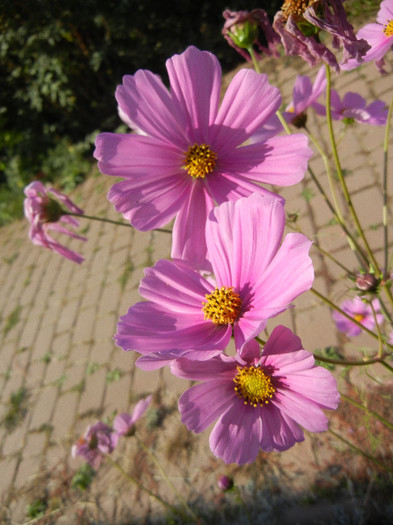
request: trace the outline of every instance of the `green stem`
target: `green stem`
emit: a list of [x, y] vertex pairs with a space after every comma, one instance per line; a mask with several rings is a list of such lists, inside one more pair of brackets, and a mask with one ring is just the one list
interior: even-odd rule
[[319, 361], [328, 363], [340, 366], [366, 366], [375, 363], [379, 363], [384, 364], [383, 358], [391, 354], [382, 355], [382, 357], [366, 358], [364, 360], [358, 361], [342, 360], [338, 360], [330, 358], [323, 357], [317, 354], [313, 353], [314, 359]]
[[365, 457], [370, 460], [375, 464], [388, 472], [393, 474], [393, 470], [388, 467], [384, 464], [375, 458], [371, 455], [357, 447], [341, 436], [329, 428], [329, 432], [334, 436], [340, 440], [347, 445], [357, 453]]
[[354, 400], [343, 394], [340, 394], [342, 399], [350, 403], [360, 409], [371, 415], [383, 423], [388, 428], [393, 430], [393, 423], [392, 423], [388, 421], [380, 415]]
[[379, 266], [374, 256], [366, 238], [354, 208], [344, 177], [341, 166], [335, 141], [331, 111], [331, 81], [330, 68], [327, 64], [325, 65], [327, 82], [326, 95], [326, 114], [330, 140], [337, 173], [345, 199], [358, 233], [364, 244], [367, 253], [376, 273], [376, 277], [378, 278], [380, 273]]
[[135, 437], [140, 447], [146, 452], [153, 461], [159, 470], [161, 474], [166, 481], [170, 487], [172, 491], [177, 497], [183, 505], [186, 510], [193, 519], [194, 519], [197, 523], [199, 519], [178, 491], [172, 482], [167, 475], [154, 453], [136, 436]]
[[393, 367], [389, 365], [389, 364], [382, 360], [381, 363], [386, 369], [392, 373], [393, 373]]
[[250, 55], [252, 60], [253, 66], [256, 72], [259, 73], [261, 72], [259, 66], [258, 62], [256, 59], [256, 57], [253, 49], [251, 46], [246, 50], [248, 51]]
[[[63, 213], [63, 215], [67, 215], [74, 216], [78, 218], [82, 218], [113, 224], [123, 226], [125, 226], [129, 228], [133, 227], [128, 223], [113, 220], [105, 218], [95, 217], [97, 216], [91, 216], [84, 214], [80, 214], [72, 213], [67, 211]], [[167, 233], [173, 233], [169, 230], [159, 228], [157, 228], [153, 231], [157, 231]]]
[[140, 483], [137, 479], [132, 476], [127, 472], [115, 461], [108, 455], [105, 455], [106, 460], [110, 462], [117, 470], [119, 470], [126, 479], [134, 484], [139, 488], [150, 496], [155, 499], [159, 502], [165, 507], [173, 512], [178, 514], [179, 510], [175, 507], [171, 505], [164, 500], [160, 497], [151, 491], [146, 487]]
[[393, 111], [393, 96], [390, 104], [386, 123], [384, 141], [384, 155], [383, 178], [383, 215], [384, 237], [384, 269], [385, 275], [388, 271], [388, 217], [387, 198], [388, 200], [387, 191], [387, 183], [388, 161], [389, 133], [390, 135], [390, 124]]

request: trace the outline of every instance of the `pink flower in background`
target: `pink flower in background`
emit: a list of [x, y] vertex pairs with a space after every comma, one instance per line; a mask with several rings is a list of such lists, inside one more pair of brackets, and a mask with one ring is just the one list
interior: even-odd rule
[[281, 99], [278, 89], [270, 86], [265, 75], [246, 69], [239, 71], [232, 80], [219, 107], [221, 84], [221, 69], [217, 58], [209, 52], [201, 51], [192, 46], [180, 55], [175, 55], [166, 62], [170, 83], [169, 92], [159, 77], [150, 71], [138, 70], [134, 76], [124, 76], [122, 85], [117, 88], [116, 97], [123, 120], [144, 135], [103, 133], [97, 137], [95, 153], [100, 171], [106, 174], [125, 178], [111, 188], [108, 197], [118, 211], [136, 228], [144, 231], [161, 227], [176, 217], [173, 229], [172, 257], [187, 260], [197, 268], [206, 268], [206, 245], [204, 227], [208, 214], [215, 205], [255, 193], [266, 195], [269, 191], [254, 182], [285, 186], [292, 185], [302, 180], [312, 153], [303, 134], [272, 138], [262, 143], [243, 145], [250, 136], [275, 114], [279, 108]]
[[152, 395], [150, 395], [144, 399], [141, 399], [135, 406], [134, 410], [132, 414], [125, 413], [117, 415], [114, 420], [113, 427], [114, 431], [119, 435], [127, 435], [132, 431], [136, 421], [140, 419], [143, 415], [149, 406], [152, 399]]
[[303, 127], [307, 119], [306, 110], [309, 107], [313, 107], [319, 115], [324, 115], [326, 112], [324, 106], [316, 102], [318, 98], [322, 95], [326, 88], [326, 79], [325, 68], [321, 67], [318, 72], [314, 82], [314, 84], [308, 76], [297, 76], [293, 89], [293, 96], [292, 100], [283, 113], [284, 118], [290, 123], [297, 127]]
[[[372, 307], [361, 300], [360, 296], [353, 299], [349, 299], [343, 302], [341, 306], [341, 309], [361, 324], [370, 330], [374, 329], [375, 323]], [[332, 315], [337, 327], [336, 328], [350, 337], [359, 335], [362, 331], [361, 328], [338, 312], [337, 311], [333, 311]], [[384, 319], [383, 315], [380, 312], [380, 305], [378, 299], [373, 299], [372, 305], [376, 313], [376, 317], [378, 324], [382, 323]]]
[[[232, 11], [227, 9], [222, 13], [225, 19], [225, 23], [222, 32], [229, 45], [242, 55], [245, 60], [250, 61], [251, 57], [247, 50], [248, 47], [252, 47], [257, 58], [260, 59], [262, 54], [278, 56], [277, 46], [280, 42], [278, 35], [274, 32], [267, 13], [264, 9], [255, 9], [250, 12], [246, 11]], [[259, 29], [260, 29], [266, 42], [267, 47], [261, 44], [259, 40]]]
[[303, 428], [312, 432], [327, 431], [328, 423], [323, 409], [337, 409], [339, 398], [335, 379], [327, 369], [315, 366], [312, 354], [304, 350], [300, 339], [287, 328], [278, 325], [273, 331], [263, 349], [262, 357], [256, 340], [245, 344], [241, 356], [232, 357], [220, 355], [207, 362], [192, 361], [185, 359], [174, 361], [170, 367], [175, 376], [202, 382], [183, 393], [178, 403], [182, 421], [189, 430], [200, 433], [218, 419], [210, 435], [210, 447], [213, 453], [225, 462], [242, 464], [253, 462], [261, 449], [265, 451], [285, 451], [297, 442], [304, 440]]
[[336, 120], [351, 119], [361, 123], [366, 123], [372, 125], [384, 125], [387, 119], [388, 109], [383, 101], [379, 100], [374, 101], [368, 105], [360, 94], [349, 92], [345, 94], [341, 101], [339, 94], [335, 90], [331, 90], [331, 110], [332, 118]]
[[96, 471], [102, 463], [105, 454], [110, 454], [116, 446], [118, 442], [118, 435], [112, 431], [111, 427], [100, 421], [99, 421], [94, 424], [89, 426], [83, 436], [73, 445], [71, 453], [73, 457], [82, 456]]
[[312, 0], [297, 2], [290, 0], [285, 0], [280, 10], [274, 17], [273, 28], [280, 36], [287, 55], [297, 55], [301, 57], [313, 66], [322, 61], [339, 72], [340, 68], [335, 55], [318, 37], [321, 30], [325, 31], [332, 36], [332, 47], [336, 49], [342, 47], [343, 51], [342, 64], [346, 63], [351, 58], [360, 59], [370, 47], [365, 40], [357, 39], [352, 25], [348, 22], [342, 0]]
[[50, 249], [71, 260], [80, 264], [85, 259], [72, 250], [67, 248], [56, 241], [49, 235], [50, 231], [61, 233], [65, 234], [73, 238], [86, 241], [86, 238], [78, 235], [69, 230], [64, 226], [79, 226], [79, 222], [76, 218], [66, 215], [66, 210], [62, 208], [62, 205], [69, 210], [74, 213], [82, 215], [83, 211], [79, 208], [65, 195], [53, 188], [45, 188], [43, 184], [39, 181], [34, 181], [27, 186], [24, 191], [26, 197], [24, 201], [24, 213], [30, 224], [29, 237], [34, 244]]
[[[288, 233], [280, 246], [285, 225], [285, 211], [282, 202], [270, 196], [256, 195], [225, 203], [211, 211], [206, 226], [206, 239], [210, 260], [216, 280], [214, 284], [181, 260], [161, 260], [152, 268], [147, 268], [139, 289], [141, 295], [148, 300], [133, 305], [120, 320], [115, 338], [117, 344], [125, 350], [136, 350], [143, 354], [154, 354], [154, 360], [165, 361], [164, 351], [169, 352], [168, 359], [172, 360], [187, 352], [189, 358], [200, 359], [200, 351], [206, 352], [206, 359], [226, 348], [233, 333], [237, 348], [260, 333], [268, 319], [285, 310], [296, 297], [310, 288], [314, 277], [313, 265], [308, 253], [311, 243], [304, 235], [297, 233]], [[148, 367], [154, 368], [154, 363], [144, 363]], [[198, 351], [194, 357], [190, 350]]]
[[345, 64], [341, 64], [341, 69], [350, 70], [359, 66], [364, 62], [376, 61], [376, 64], [380, 71], [384, 73], [384, 56], [388, 51], [392, 49], [393, 43], [393, 0], [383, 0], [380, 5], [380, 9], [377, 15], [376, 23], [372, 23], [368, 24], [359, 30], [357, 34], [357, 38], [365, 39], [371, 47], [364, 56], [357, 60], [355, 59], [350, 60]]

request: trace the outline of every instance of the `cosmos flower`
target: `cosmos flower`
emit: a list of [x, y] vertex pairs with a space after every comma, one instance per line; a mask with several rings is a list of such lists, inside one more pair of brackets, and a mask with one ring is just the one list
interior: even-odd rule
[[145, 399], [142, 399], [136, 404], [132, 414], [125, 413], [119, 414], [115, 417], [113, 424], [113, 428], [116, 433], [121, 436], [127, 435], [132, 431], [135, 424], [143, 415], [149, 406], [152, 399], [152, 395], [148, 395]]
[[51, 231], [65, 234], [73, 238], [86, 241], [86, 238], [78, 235], [69, 230], [64, 226], [79, 226], [79, 222], [76, 218], [66, 215], [66, 210], [62, 208], [62, 205], [73, 213], [82, 215], [83, 211], [79, 208], [65, 195], [53, 188], [45, 188], [43, 184], [39, 181], [34, 181], [27, 186], [24, 191], [26, 197], [24, 201], [24, 213], [30, 224], [29, 237], [34, 244], [50, 249], [71, 260], [80, 264], [84, 259], [83, 257], [54, 240], [49, 234]]
[[343, 54], [342, 63], [344, 64], [351, 58], [360, 59], [370, 47], [365, 40], [358, 40], [355, 35], [353, 27], [347, 20], [342, 0], [285, 0], [280, 10], [274, 17], [273, 28], [280, 36], [287, 55], [297, 55], [301, 57], [313, 66], [322, 61], [330, 66], [338, 72], [340, 68], [334, 53], [320, 41], [318, 33], [322, 30], [328, 32], [332, 37], [332, 47], [336, 49], [343, 47]]
[[[260, 59], [262, 53], [269, 55], [278, 56], [277, 46], [280, 42], [279, 38], [272, 28], [267, 12], [263, 9], [255, 9], [250, 12], [246, 11], [233, 11], [226, 9], [223, 13], [223, 17], [225, 18], [225, 22], [222, 33], [228, 43], [248, 61], [250, 61], [251, 57], [247, 50], [251, 47], [254, 51], [257, 58]], [[261, 44], [259, 40], [259, 29], [261, 30], [266, 41], [267, 47]]]
[[322, 95], [326, 88], [326, 79], [325, 68], [321, 67], [318, 72], [314, 82], [314, 84], [308, 76], [302, 76], [298, 75], [295, 81], [293, 89], [293, 96], [292, 100], [283, 113], [283, 115], [287, 122], [292, 124], [297, 127], [302, 127], [305, 125], [307, 118], [306, 111], [308, 107], [312, 107], [316, 110], [317, 114], [324, 115], [326, 112], [324, 106], [316, 102], [318, 98]]
[[354, 120], [361, 123], [366, 123], [372, 125], [385, 125], [388, 113], [388, 109], [383, 101], [379, 100], [374, 101], [368, 105], [363, 97], [357, 93], [349, 92], [345, 94], [341, 101], [339, 94], [335, 90], [331, 90], [331, 114], [333, 119], [338, 120], [343, 120], [350, 122]]
[[[259, 334], [266, 324], [266, 320], [285, 310], [296, 297], [310, 288], [314, 277], [313, 265], [308, 253], [311, 243], [304, 235], [297, 233], [288, 233], [281, 244], [285, 223], [284, 205], [278, 200], [268, 195], [263, 196], [255, 194], [249, 197], [225, 203], [212, 210], [206, 225], [206, 241], [215, 279], [214, 284], [181, 260], [159, 260], [153, 268], [147, 268], [139, 289], [141, 295], [148, 300], [133, 305], [120, 320], [115, 338], [118, 345], [125, 350], [136, 350], [144, 355], [154, 353], [154, 358], [164, 361], [163, 351], [169, 352], [168, 359], [172, 360], [181, 354], [194, 359], [200, 359], [200, 352], [206, 352], [206, 359], [225, 349], [233, 335], [238, 349], [247, 340]], [[191, 350], [198, 352], [193, 357]]]
[[388, 51], [392, 49], [393, 43], [393, 0], [383, 0], [380, 5], [380, 9], [377, 15], [376, 23], [371, 23], [366, 25], [358, 31], [357, 38], [366, 40], [371, 47], [361, 59], [354, 59], [350, 60], [345, 64], [341, 64], [341, 69], [346, 70], [350, 70], [360, 65], [364, 62], [376, 61], [376, 65], [383, 74], [384, 72], [384, 56]]
[[[380, 305], [377, 298], [372, 301], [372, 307], [368, 304], [367, 304], [359, 297], [354, 297], [356, 298], [344, 301], [340, 307], [343, 311], [352, 317], [361, 324], [370, 330], [374, 329], [375, 321], [372, 308], [373, 307], [376, 313], [376, 317], [378, 324], [382, 323], [384, 318], [380, 311]], [[333, 311], [332, 315], [338, 330], [350, 337], [359, 335], [362, 331], [361, 328], [338, 312], [337, 311]]]
[[269, 85], [267, 76], [248, 69], [240, 70], [232, 80], [219, 107], [221, 84], [221, 69], [216, 56], [191, 46], [182, 55], [175, 55], [166, 62], [171, 90], [167, 90], [160, 78], [149, 71], [139, 69], [134, 76], [125, 76], [122, 85], [117, 88], [116, 96], [123, 118], [141, 134], [122, 134], [104, 133], [97, 136], [95, 153], [100, 171], [106, 174], [125, 178], [110, 189], [108, 197], [115, 207], [135, 228], [145, 231], [163, 226], [176, 217], [173, 229], [172, 257], [187, 260], [197, 268], [206, 267], [206, 246], [204, 228], [208, 214], [215, 205], [255, 193], [270, 194], [257, 183], [287, 186], [299, 182], [303, 177], [312, 153], [303, 134], [272, 138], [262, 143], [244, 145], [245, 141], [279, 110], [281, 98], [278, 89]]
[[118, 434], [114, 433], [111, 427], [100, 421], [99, 421], [94, 424], [89, 426], [83, 436], [73, 445], [71, 453], [73, 457], [82, 456], [96, 471], [102, 463], [105, 454], [111, 454], [118, 443]]
[[213, 453], [227, 463], [243, 464], [253, 462], [261, 449], [265, 451], [283, 451], [304, 440], [303, 428], [312, 432], [327, 431], [328, 423], [323, 409], [337, 409], [339, 398], [335, 379], [327, 369], [315, 365], [312, 354], [303, 349], [300, 339], [284, 326], [278, 326], [273, 331], [260, 354], [259, 346], [254, 339], [245, 345], [241, 355], [231, 356], [220, 355], [207, 362], [201, 362], [182, 359], [174, 361], [170, 367], [173, 374], [189, 380], [202, 381], [182, 394], [179, 401], [179, 409], [182, 421], [189, 430], [200, 433], [217, 420], [210, 436], [210, 447]]

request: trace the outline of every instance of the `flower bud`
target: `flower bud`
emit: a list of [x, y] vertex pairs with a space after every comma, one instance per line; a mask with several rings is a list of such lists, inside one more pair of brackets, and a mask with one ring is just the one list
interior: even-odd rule
[[217, 484], [219, 489], [223, 491], [224, 492], [226, 492], [232, 489], [234, 485], [233, 479], [230, 476], [226, 475], [222, 475], [218, 480]]
[[366, 274], [361, 274], [357, 275], [356, 280], [356, 286], [359, 290], [364, 291], [373, 291], [375, 290], [378, 283], [378, 282], [374, 274], [370, 273], [364, 273]]

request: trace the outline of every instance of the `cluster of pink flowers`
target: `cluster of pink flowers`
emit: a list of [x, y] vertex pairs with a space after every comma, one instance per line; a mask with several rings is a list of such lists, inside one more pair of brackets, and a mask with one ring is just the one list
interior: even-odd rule
[[[312, 152], [303, 133], [278, 136], [283, 128], [276, 114], [281, 104], [280, 90], [270, 85], [266, 75], [244, 68], [234, 76], [220, 104], [221, 68], [215, 55], [192, 46], [166, 61], [170, 90], [155, 73], [143, 69], [125, 77], [116, 91], [119, 115], [134, 133], [101, 133], [96, 139], [94, 155], [101, 173], [123, 179], [112, 186], [107, 197], [119, 213], [137, 229], [144, 231], [162, 227], [173, 220], [171, 260], [160, 260], [146, 271], [138, 289], [144, 300], [133, 305], [119, 320], [115, 337], [118, 347], [141, 354], [136, 364], [147, 371], [167, 365], [173, 374], [199, 383], [183, 393], [178, 403], [182, 421], [192, 431], [201, 432], [216, 421], [209, 440], [212, 452], [227, 463], [245, 464], [255, 460], [260, 450], [283, 451], [304, 439], [303, 429], [315, 432], [326, 431], [328, 424], [323, 409], [334, 410], [340, 400], [335, 379], [328, 370], [315, 365], [313, 355], [304, 349], [300, 339], [283, 325], [276, 326], [265, 344], [259, 339], [269, 320], [290, 308], [297, 297], [311, 288], [315, 274], [309, 252], [311, 241], [298, 232], [285, 235], [285, 200], [263, 185], [288, 186], [302, 181]], [[380, 61], [393, 42], [392, 0], [382, 2], [377, 23], [354, 34], [340, 0], [312, 0], [305, 2], [286, 0], [271, 27], [263, 10], [236, 13], [226, 10], [224, 33], [231, 44], [245, 56], [255, 47], [274, 56], [280, 37], [287, 54], [299, 54], [313, 65], [321, 60], [338, 71], [375, 58]], [[31, 239], [79, 263], [82, 258], [49, 238], [49, 228], [81, 239], [60, 224], [78, 225], [49, 194], [74, 213], [83, 213], [69, 199], [52, 189], [47, 190], [38, 182], [26, 188], [25, 213], [31, 223]], [[132, 415], [117, 415], [112, 428], [101, 421], [90, 426], [71, 452], [85, 458], [95, 469], [116, 446], [120, 435], [127, 435], [150, 402], [149, 398], [139, 403]], [[314, 83], [307, 77], [298, 76], [293, 91], [293, 99], [284, 112], [284, 121], [299, 128], [306, 126], [306, 109], [312, 107], [322, 116], [327, 110], [318, 100], [326, 89], [325, 70], [319, 70]], [[386, 121], [387, 111], [381, 100], [369, 104], [356, 93], [347, 93], [342, 100], [331, 91], [331, 118], [380, 125]], [[377, 301], [370, 306], [358, 299], [344, 303], [342, 310], [363, 326], [372, 328], [380, 319]], [[361, 328], [341, 313], [333, 315], [339, 329], [349, 335], [356, 335]], [[342, 64], [318, 37], [321, 30], [331, 33], [333, 48], [343, 48]], [[258, 27], [264, 31], [268, 46], [259, 44]], [[235, 346], [235, 356], [225, 352], [232, 339]]]
[[[254, 461], [260, 450], [285, 450], [304, 438], [302, 428], [317, 432], [327, 430], [327, 419], [322, 409], [336, 409], [339, 398], [335, 380], [328, 370], [315, 366], [313, 355], [303, 349], [299, 338], [283, 326], [277, 327], [261, 351], [257, 339], [270, 319], [291, 307], [293, 300], [312, 286], [315, 271], [308, 253], [312, 243], [301, 233], [291, 233], [283, 237], [285, 222], [285, 200], [259, 184], [290, 185], [303, 178], [311, 152], [303, 133], [279, 138], [274, 130], [260, 139], [256, 133], [273, 120], [281, 102], [279, 91], [269, 84], [265, 75], [242, 69], [234, 78], [219, 106], [221, 70], [215, 55], [192, 47], [166, 61], [171, 88], [169, 92], [158, 77], [148, 71], [139, 71], [133, 76], [126, 76], [116, 92], [120, 116], [137, 133], [124, 135], [104, 133], [97, 137], [95, 155], [103, 173], [124, 178], [109, 191], [108, 198], [134, 227], [145, 230], [162, 226], [175, 217], [172, 246], [172, 260], [160, 260], [151, 268], [147, 268], [139, 289], [144, 301], [134, 304], [119, 321], [115, 341], [123, 349], [142, 353], [136, 364], [147, 371], [168, 365], [174, 375], [202, 382], [183, 394], [179, 403], [182, 420], [191, 431], [200, 432], [218, 418], [209, 440], [213, 453], [227, 462], [245, 463]], [[224, 353], [232, 337], [235, 343], [236, 357]]]
[[80, 456], [92, 466], [96, 471], [104, 459], [105, 455], [111, 454], [118, 444], [120, 437], [130, 435], [134, 430], [134, 426], [137, 420], [141, 418], [151, 403], [152, 395], [148, 395], [145, 399], [142, 399], [136, 404], [132, 414], [125, 413], [119, 414], [115, 417], [112, 427], [101, 421], [98, 421], [92, 425], [88, 426], [83, 436], [80, 437], [73, 446], [71, 452], [73, 457]]

